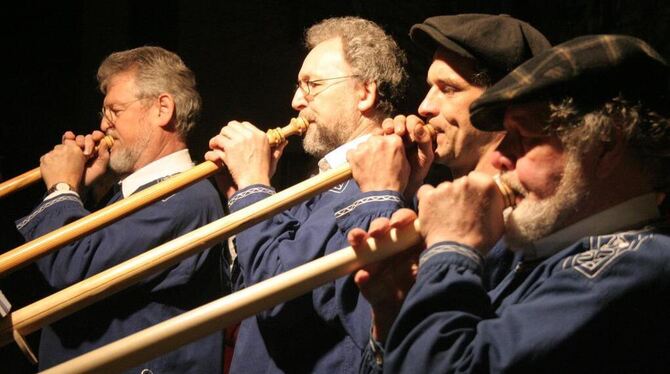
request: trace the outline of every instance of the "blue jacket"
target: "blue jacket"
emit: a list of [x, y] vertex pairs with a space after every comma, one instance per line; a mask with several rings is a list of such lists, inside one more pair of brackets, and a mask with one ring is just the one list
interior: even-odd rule
[[[192, 309], [221, 296], [220, 263], [220, 249], [216, 247], [199, 253], [170, 268], [110, 297], [89, 306], [42, 329], [39, 351], [39, 370], [45, 369]], [[71, 285], [217, 219], [224, 215], [217, 192], [206, 179], [167, 197], [75, 242], [53, 252], [37, 261], [38, 268], [55, 291]], [[129, 372], [138, 372], [145, 368], [157, 373], [221, 373], [223, 333], [218, 332], [196, 342], [191, 343], [142, 365]], [[26, 240], [31, 240], [87, 215], [79, 197], [73, 194], [64, 194], [43, 202], [27, 217], [17, 223]], [[110, 200], [110, 204], [120, 199], [122, 195], [120, 191]], [[159, 180], [141, 187], [146, 188]]]
[[[235, 347], [231, 371], [235, 373], [270, 373], [279, 372], [302, 373], [349, 373], [358, 371], [363, 350], [368, 340], [370, 325], [370, 306], [360, 294], [351, 277], [345, 277], [289, 302], [281, 304], [242, 322]], [[399, 193], [387, 191], [361, 193], [355, 182], [350, 180], [242, 232], [236, 236], [237, 257], [244, 285], [251, 285], [348, 246], [346, 234], [352, 227], [366, 227], [373, 218], [389, 215], [403, 205]], [[275, 193], [271, 187], [255, 184], [239, 191], [229, 201], [231, 211], [236, 211]]]
[[[622, 372], [668, 372], [670, 357], [666, 351], [670, 344], [670, 324], [666, 321], [670, 308], [670, 241], [667, 228], [650, 226], [639, 230], [587, 237], [543, 260], [518, 263], [514, 270], [493, 290], [487, 293], [482, 281], [482, 259], [470, 248], [455, 242], [437, 243], [423, 253], [416, 284], [410, 292], [388, 336], [383, 371], [390, 373], [441, 373], [454, 372], [473, 373]], [[376, 368], [368, 349], [365, 371]]]

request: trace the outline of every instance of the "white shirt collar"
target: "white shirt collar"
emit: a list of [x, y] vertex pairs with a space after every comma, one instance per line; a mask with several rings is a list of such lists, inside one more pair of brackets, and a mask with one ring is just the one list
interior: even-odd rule
[[183, 149], [163, 157], [144, 166], [128, 176], [120, 182], [124, 198], [129, 196], [142, 186], [152, 181], [175, 174], [185, 171], [193, 167], [194, 163], [191, 159], [188, 149]]
[[524, 248], [524, 257], [528, 259], [548, 257], [584, 237], [609, 234], [619, 231], [638, 227], [645, 223], [660, 217], [656, 201], [656, 193], [649, 193], [631, 199], [593, 215], [549, 235], [535, 242], [528, 248]]
[[346, 155], [348, 151], [356, 148], [360, 144], [367, 140], [372, 134], [366, 134], [352, 140], [344, 144], [333, 150], [327, 154], [321, 159], [326, 161], [330, 168], [337, 168], [343, 165], [347, 162]]

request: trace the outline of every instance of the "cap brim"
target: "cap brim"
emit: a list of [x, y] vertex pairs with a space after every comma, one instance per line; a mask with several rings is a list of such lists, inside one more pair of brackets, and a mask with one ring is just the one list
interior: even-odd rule
[[505, 129], [503, 124], [504, 114], [508, 103], [488, 106], [476, 108], [471, 108], [470, 119], [473, 126], [479, 130], [484, 131], [501, 131]]

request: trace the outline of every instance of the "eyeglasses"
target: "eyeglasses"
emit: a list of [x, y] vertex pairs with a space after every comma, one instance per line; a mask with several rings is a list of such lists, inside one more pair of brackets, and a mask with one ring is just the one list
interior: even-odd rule
[[[336, 82], [326, 85], [322, 82], [341, 79], [346, 79], [350, 78], [359, 77], [359, 75], [347, 75], [349, 76], [344, 76], [329, 78], [313, 80], [298, 80], [296, 87], [296, 89], [300, 89], [303, 93], [306, 99], [310, 100], [330, 87], [338, 83], [342, 82], [344, 81]], [[317, 92], [314, 91], [321, 86], [325, 87]]]
[[115, 126], [115, 122], [119, 119], [117, 118], [134, 103], [142, 100], [145, 98], [136, 99], [125, 103], [117, 104], [112, 104], [112, 106], [123, 107], [123, 109], [114, 109], [109, 106], [103, 106], [100, 112], [98, 114], [101, 121], [104, 118], [111, 125]]

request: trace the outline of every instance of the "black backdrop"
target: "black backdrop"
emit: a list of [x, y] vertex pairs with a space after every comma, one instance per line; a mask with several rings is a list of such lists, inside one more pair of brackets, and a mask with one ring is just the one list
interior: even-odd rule
[[[208, 140], [229, 120], [248, 120], [263, 128], [283, 125], [295, 114], [290, 106], [296, 75], [305, 54], [301, 41], [303, 29], [320, 20], [332, 16], [355, 15], [376, 21], [395, 37], [410, 57], [410, 72], [415, 78], [402, 113], [414, 113], [425, 90], [426, 61], [412, 45], [407, 35], [410, 26], [432, 15], [472, 12], [506, 13], [529, 22], [545, 33], [552, 43], [558, 43], [578, 35], [594, 33], [624, 33], [644, 38], [665, 56], [670, 58], [670, 6], [663, 0], [571, 0], [556, 1], [508, 0], [423, 0], [411, 1], [387, 0], [211, 1], [106, 1], [92, 2], [82, 0], [55, 2], [26, 1], [12, 4], [14, 9], [3, 11], [4, 105], [0, 114], [0, 178], [7, 179], [37, 166], [39, 157], [53, 147], [66, 129], [85, 134], [99, 127], [97, 115], [102, 99], [96, 88], [95, 74], [98, 65], [110, 52], [146, 45], [158, 45], [178, 53], [195, 73], [204, 104], [201, 120], [191, 139], [192, 156], [200, 161]], [[11, 222], [29, 213], [44, 192], [44, 185], [36, 185], [0, 201], [0, 253], [21, 244]], [[0, 280], [0, 287], [16, 306], [21, 306], [47, 293], [35, 268], [31, 266]], [[309, 159], [302, 152], [298, 142], [294, 140], [287, 150], [274, 181], [281, 189], [305, 178]], [[0, 372], [29, 372], [35, 369], [24, 363], [13, 347], [0, 349]], [[32, 334], [31, 343], [36, 345], [36, 334]]]

